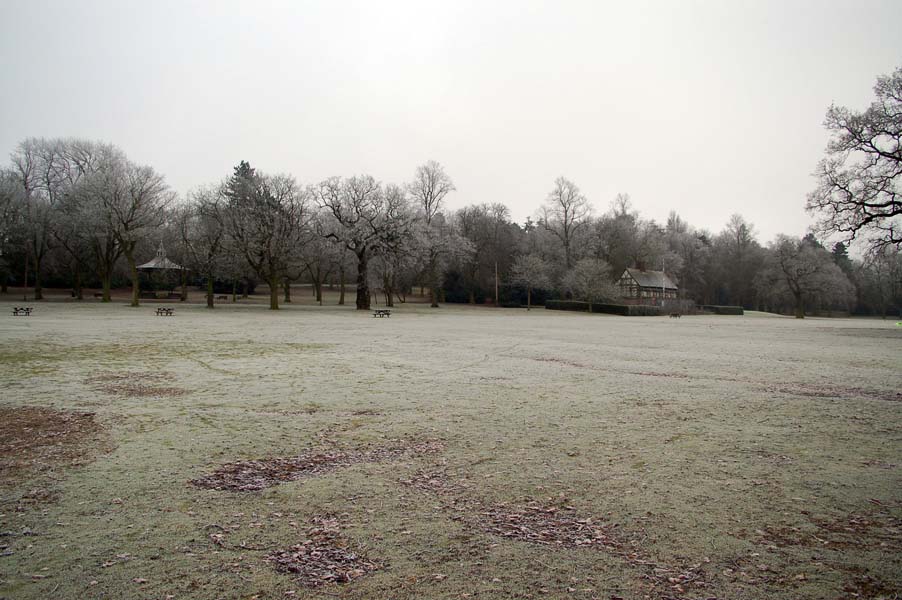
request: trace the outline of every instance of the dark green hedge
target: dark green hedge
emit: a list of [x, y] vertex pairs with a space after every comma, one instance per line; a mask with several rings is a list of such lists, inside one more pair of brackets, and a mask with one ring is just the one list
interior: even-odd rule
[[703, 305], [701, 308], [706, 311], [721, 315], [743, 315], [744, 313], [743, 307], [739, 306], [729, 306], [707, 305]]
[[[661, 307], [641, 305], [625, 305], [601, 303], [595, 303], [591, 305], [593, 313], [613, 314], [623, 316], [658, 316], [662, 314]], [[577, 311], [588, 312], [588, 306], [586, 302], [578, 301], [556, 300], [546, 300], [545, 305], [546, 309]]]

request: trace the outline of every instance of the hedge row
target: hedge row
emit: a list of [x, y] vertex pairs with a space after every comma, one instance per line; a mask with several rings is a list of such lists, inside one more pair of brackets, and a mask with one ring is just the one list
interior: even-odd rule
[[701, 306], [702, 310], [714, 313], [720, 315], [743, 315], [744, 313], [743, 307], [739, 306], [729, 306], [707, 305]]
[[[591, 308], [593, 313], [613, 314], [623, 316], [658, 316], [662, 314], [661, 307], [641, 305], [626, 305], [599, 303], [593, 303]], [[544, 308], [554, 310], [563, 310], [588, 312], [588, 303], [580, 301], [556, 300], [547, 300]]]

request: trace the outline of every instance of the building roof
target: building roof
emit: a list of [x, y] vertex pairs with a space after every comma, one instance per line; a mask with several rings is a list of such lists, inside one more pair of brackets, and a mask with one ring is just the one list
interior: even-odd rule
[[626, 273], [630, 275], [637, 283], [640, 287], [661, 288], [662, 286], [666, 289], [677, 290], [677, 286], [666, 274], [661, 271], [642, 270], [631, 268], [627, 268]]

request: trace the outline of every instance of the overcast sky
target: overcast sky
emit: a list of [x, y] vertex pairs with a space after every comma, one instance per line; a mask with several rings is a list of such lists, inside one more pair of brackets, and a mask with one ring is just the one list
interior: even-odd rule
[[780, 232], [802, 235], [811, 221], [801, 208], [827, 139], [821, 123], [829, 103], [863, 108], [872, 100], [874, 79], [902, 64], [902, 1], [726, 2], [462, 2], [314, 2], [0, 1], [0, 153], [7, 154], [26, 136], [76, 136], [114, 142], [135, 160], [156, 167], [179, 193], [224, 178], [241, 159], [266, 172], [290, 172], [305, 184], [333, 175], [371, 174], [384, 181], [407, 181], [417, 165], [434, 158], [443, 164], [459, 189], [448, 199], [451, 209], [478, 202], [504, 202], [519, 223], [536, 212], [559, 174], [576, 182], [601, 214], [619, 191], [629, 193], [643, 215], [663, 222], [671, 209], [694, 225], [717, 232], [736, 211], [754, 223], [764, 243]]

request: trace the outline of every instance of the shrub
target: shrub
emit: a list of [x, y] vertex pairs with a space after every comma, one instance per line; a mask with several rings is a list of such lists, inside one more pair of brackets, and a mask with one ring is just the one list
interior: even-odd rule
[[744, 313], [743, 307], [739, 306], [729, 306], [707, 305], [702, 305], [702, 310], [719, 315], [743, 315]]
[[[596, 303], [592, 305], [592, 313], [613, 314], [623, 316], [658, 316], [662, 314], [662, 309], [656, 306], [638, 305], [625, 305], [601, 303]], [[584, 312], [588, 311], [588, 303], [580, 301], [556, 300], [546, 300], [545, 305], [546, 309], [559, 310], [580, 311]]]

